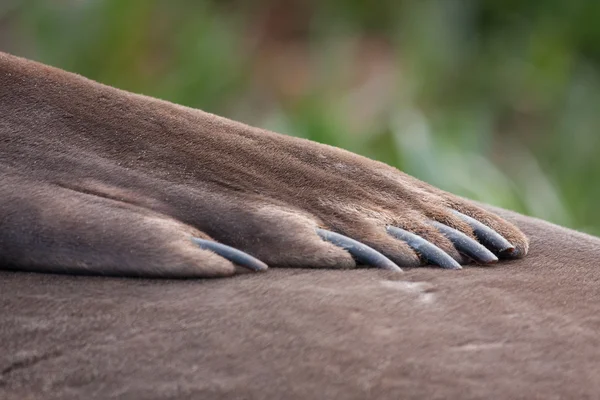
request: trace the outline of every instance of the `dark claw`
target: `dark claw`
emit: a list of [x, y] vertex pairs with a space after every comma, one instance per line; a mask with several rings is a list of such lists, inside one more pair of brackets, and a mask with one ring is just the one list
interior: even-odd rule
[[374, 267], [400, 272], [402, 271], [396, 264], [382, 254], [368, 246], [353, 239], [337, 233], [321, 229], [317, 229], [316, 232], [322, 239], [342, 248], [349, 252], [359, 263], [366, 265], [370, 265]]
[[387, 229], [388, 233], [396, 238], [404, 241], [417, 252], [426, 260], [431, 263], [447, 269], [460, 269], [462, 268], [459, 263], [438, 247], [422, 238], [414, 234], [399, 228], [392, 226], [388, 226]]
[[483, 245], [501, 258], [511, 258], [517, 256], [514, 246], [494, 230], [473, 218], [454, 210], [455, 214], [470, 225], [476, 237]]
[[498, 261], [498, 259], [492, 252], [476, 241], [465, 234], [444, 224], [432, 220], [432, 225], [434, 226], [451, 241], [456, 249], [461, 253], [472, 259], [477, 263], [488, 264], [494, 263]]
[[211, 251], [236, 264], [254, 271], [262, 271], [268, 268], [266, 264], [246, 253], [232, 247], [219, 243], [194, 237], [191, 239], [201, 248]]

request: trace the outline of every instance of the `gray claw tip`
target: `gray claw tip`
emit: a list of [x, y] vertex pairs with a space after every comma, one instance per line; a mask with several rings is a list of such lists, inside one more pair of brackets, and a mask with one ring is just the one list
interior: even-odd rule
[[362, 243], [338, 233], [318, 228], [317, 227], [316, 232], [323, 240], [331, 243], [336, 246], [342, 248], [352, 255], [355, 260], [364, 265], [370, 265], [379, 268], [398, 272], [402, 272], [402, 269], [385, 256], [374, 249]]
[[448, 269], [458, 270], [462, 269], [459, 263], [451, 257], [440, 248], [419, 236], [413, 233], [391, 225], [386, 228], [388, 233], [392, 236], [403, 241], [415, 251], [424, 259], [431, 264], [440, 266], [440, 267]]
[[496, 263], [499, 260], [497, 256], [477, 241], [468, 236], [464, 233], [437, 221], [430, 221], [430, 224], [437, 228], [441, 233], [449, 239], [460, 254], [473, 261], [479, 264], [484, 264], [484, 265]]
[[210, 251], [232, 262], [233, 263], [257, 272], [267, 270], [268, 266], [264, 263], [256, 258], [244, 252], [232, 247], [219, 243], [194, 237], [191, 240], [201, 248]]
[[453, 213], [470, 225], [475, 235], [482, 244], [496, 254], [502, 258], [514, 258], [518, 257], [518, 252], [512, 244], [505, 238], [491, 228], [470, 216], [461, 213], [455, 210], [452, 210]]

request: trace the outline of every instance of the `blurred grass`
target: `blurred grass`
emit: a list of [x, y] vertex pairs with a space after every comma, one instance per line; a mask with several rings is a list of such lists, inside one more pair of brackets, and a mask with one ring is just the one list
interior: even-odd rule
[[599, 187], [600, 175], [600, 2], [529, 1], [480, 2], [464, 0], [381, 1], [376, 4], [360, 1], [297, 2], [190, 1], [100, 0], [4, 1], [0, 5], [0, 49], [45, 62], [120, 88], [159, 97], [277, 131], [343, 147], [396, 166], [410, 174], [455, 193], [600, 235]]

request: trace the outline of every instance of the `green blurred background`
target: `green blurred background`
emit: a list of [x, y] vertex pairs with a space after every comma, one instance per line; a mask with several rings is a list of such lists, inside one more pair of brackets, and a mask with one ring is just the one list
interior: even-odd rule
[[408, 173], [454, 193], [533, 215], [600, 236], [600, 154], [600, 1], [535, 1], [381, 0], [374, 2], [353, 0], [311, 1], [160, 0], [54, 0], [32, 1], [0, 0], [0, 49], [76, 72], [107, 84], [202, 109], [257, 126], [334, 145], [395, 165]]

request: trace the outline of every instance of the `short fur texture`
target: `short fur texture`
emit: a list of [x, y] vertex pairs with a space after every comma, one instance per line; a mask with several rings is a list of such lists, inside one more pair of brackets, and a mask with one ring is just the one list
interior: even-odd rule
[[530, 254], [524, 259], [481, 268], [466, 268], [460, 272], [418, 267], [399, 275], [372, 269], [350, 271], [274, 269], [265, 274], [248, 274], [229, 279], [184, 281], [77, 277], [0, 271], [0, 396], [3, 400], [44, 399], [394, 399], [595, 399], [600, 391], [600, 306], [598, 302], [600, 239], [529, 218], [494, 209], [518, 225], [531, 239]]
[[216, 240], [251, 254], [271, 266], [349, 268], [356, 263], [346, 251], [320, 239], [315, 232], [317, 226], [340, 233], [373, 247], [401, 266], [420, 266], [421, 260], [409, 246], [385, 233], [387, 224], [410, 230], [437, 245], [457, 260], [462, 259], [449, 240], [427, 222], [434, 219], [473, 236], [470, 226], [450, 212], [454, 209], [478, 219], [508, 239], [522, 256], [527, 253], [528, 239], [513, 225], [468, 201], [427, 185], [391, 167], [336, 148], [251, 127], [210, 114], [101, 85], [74, 74], [0, 52], [0, 222], [0, 268], [116, 275], [187, 277], [231, 276], [236, 271], [232, 263], [191, 243], [190, 236]]
[[252, 253], [273, 266], [351, 268], [355, 263], [346, 252], [317, 238], [315, 226], [336, 230], [369, 244], [406, 266], [420, 262], [413, 251], [385, 234], [384, 225], [395, 224], [418, 233], [452, 253], [453, 246], [426, 222], [432, 218], [471, 234], [470, 228], [448, 211], [451, 207], [481, 220], [505, 236], [525, 255], [529, 244], [515, 223], [533, 240], [529, 257], [492, 267], [468, 268], [459, 273], [434, 269], [413, 269], [401, 274], [372, 270], [352, 271], [288, 269], [219, 280], [187, 281], [99, 278], [0, 271], [0, 399], [214, 399], [306, 399], [311, 398], [376, 399], [506, 399], [595, 398], [600, 391], [600, 325], [598, 300], [600, 240], [534, 219], [495, 209], [489, 210], [426, 185], [388, 166], [330, 147], [270, 133], [195, 110], [109, 88], [69, 73], [0, 53], [0, 267], [25, 270], [156, 276], [228, 276], [235, 272], [230, 262], [190, 244], [189, 235], [215, 239]]

